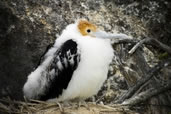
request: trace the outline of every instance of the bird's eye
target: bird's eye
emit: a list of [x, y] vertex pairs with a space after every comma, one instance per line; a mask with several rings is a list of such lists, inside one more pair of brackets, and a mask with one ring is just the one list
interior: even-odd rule
[[89, 29], [87, 29], [87, 33], [90, 33], [92, 31]]

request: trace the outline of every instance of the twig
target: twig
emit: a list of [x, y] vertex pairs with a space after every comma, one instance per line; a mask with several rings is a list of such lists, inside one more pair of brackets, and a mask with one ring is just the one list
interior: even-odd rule
[[171, 48], [168, 46], [164, 44], [156, 39], [152, 38], [148, 38], [149, 40], [145, 42], [145, 44], [152, 45], [162, 49], [168, 53], [171, 54]]
[[59, 102], [55, 103], [58, 105], [61, 112], [64, 112], [64, 110]]
[[115, 44], [119, 44], [124, 43], [122, 44], [127, 43], [133, 43], [134, 44], [138, 42], [140, 40], [127, 38], [122, 39], [116, 38], [116, 39], [111, 41], [114, 41], [111, 43]]
[[[152, 38], [146, 38], [141, 41], [137, 39], [123, 38], [125, 39], [114, 39], [116, 40], [111, 43], [115, 44], [119, 44], [124, 43], [122, 44], [129, 43], [136, 44], [135, 46], [133, 47], [136, 48], [132, 50], [134, 51], [129, 53], [132, 53], [139, 47], [143, 44], [148, 45], [154, 46], [159, 48], [165, 51], [169, 54], [171, 55], [171, 48], [168, 46], [164, 44], [156, 39]], [[136, 43], [138, 43], [137, 45]]]
[[127, 53], [132, 54], [133, 54], [138, 47], [143, 46], [141, 45], [145, 42], [148, 42], [146, 41], [150, 39], [144, 39], [140, 41]]
[[168, 84], [168, 85], [164, 87], [162, 85], [161, 87], [156, 89], [157, 88], [152, 88], [147, 90], [147, 91], [141, 93], [134, 97], [127, 100], [122, 103], [123, 105], [127, 105], [132, 106], [140, 103], [145, 101], [154, 96], [166, 91], [170, 89], [171, 89], [171, 83]]
[[30, 101], [32, 102], [44, 104], [48, 104], [48, 102], [37, 100], [31, 99]]
[[4, 110], [8, 110], [8, 107], [1, 103], [0, 104], [0, 111], [1, 109]]
[[147, 82], [152, 78], [154, 74], [164, 67], [169, 66], [171, 63], [171, 58], [168, 59], [158, 63], [158, 65], [157, 65], [151, 69], [149, 73], [148, 73], [146, 77], [144, 76], [146, 78], [143, 78], [138, 81], [137, 82], [133, 87], [129, 88], [128, 92], [120, 97], [116, 102], [117, 103], [121, 103], [132, 96], [141, 86]]

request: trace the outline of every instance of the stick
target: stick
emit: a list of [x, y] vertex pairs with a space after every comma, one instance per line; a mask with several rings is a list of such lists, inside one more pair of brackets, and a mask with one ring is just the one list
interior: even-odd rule
[[133, 47], [136, 49], [132, 49], [132, 51], [130, 53], [136, 52], [134, 51], [143, 44], [154, 46], [160, 48], [165, 51], [169, 54], [171, 55], [171, 48], [168, 46], [162, 43], [156, 39], [152, 38], [146, 38], [141, 41], [137, 39], [123, 38], [125, 39], [114, 39], [116, 40], [111, 43], [115, 44], [119, 44], [123, 43], [124, 44], [126, 43], [130, 43], [134, 44], [139, 43], [135, 46]]
[[140, 41], [127, 53], [132, 54], [133, 54], [137, 48], [141, 46], [146, 42], [148, 42], [146, 41], [150, 39], [144, 39]]
[[148, 40], [144, 43], [150, 45], [155, 46], [162, 49], [168, 53], [171, 54], [171, 48], [168, 46], [164, 44], [156, 39], [152, 38], [147, 38], [150, 40]]
[[163, 87], [163, 86], [159, 88], [153, 88], [149, 89], [146, 91], [141, 93], [134, 97], [127, 100], [122, 103], [123, 105], [127, 105], [132, 106], [140, 103], [145, 101], [154, 96], [164, 92], [170, 89], [171, 89], [171, 84], [170, 82], [167, 86]]
[[151, 68], [150, 72], [148, 73], [146, 77], [144, 76], [146, 78], [143, 78], [138, 81], [137, 82], [133, 87], [129, 88], [128, 92], [121, 96], [116, 102], [117, 103], [121, 103], [132, 96], [141, 86], [149, 81], [153, 76], [153, 75], [161, 69], [165, 67], [170, 65], [171, 63], [171, 58], [168, 59], [158, 63], [158, 65], [154, 66], [156, 67]]

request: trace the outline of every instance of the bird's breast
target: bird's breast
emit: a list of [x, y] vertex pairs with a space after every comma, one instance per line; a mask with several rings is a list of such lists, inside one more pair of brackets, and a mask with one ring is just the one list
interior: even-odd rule
[[81, 57], [79, 64], [77, 68], [74, 72], [71, 80], [69, 84], [67, 89], [65, 90], [63, 95], [62, 96], [63, 99], [68, 98], [73, 98], [78, 97], [83, 98], [87, 98], [93, 95], [97, 94], [107, 77], [108, 69], [109, 65], [112, 60], [113, 54], [113, 50], [109, 42], [106, 41], [101, 39], [96, 39], [90, 38], [92, 39], [81, 39], [76, 41], [78, 44], [78, 49], [80, 53]]

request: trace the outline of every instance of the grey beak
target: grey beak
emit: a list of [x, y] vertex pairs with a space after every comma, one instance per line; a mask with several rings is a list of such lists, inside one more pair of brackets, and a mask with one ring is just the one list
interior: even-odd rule
[[119, 34], [115, 33], [117, 34], [109, 33], [108, 33], [104, 31], [96, 31], [98, 32], [94, 32], [93, 36], [94, 34], [95, 37], [107, 39], [122, 39], [131, 38], [131, 37], [125, 34]]

